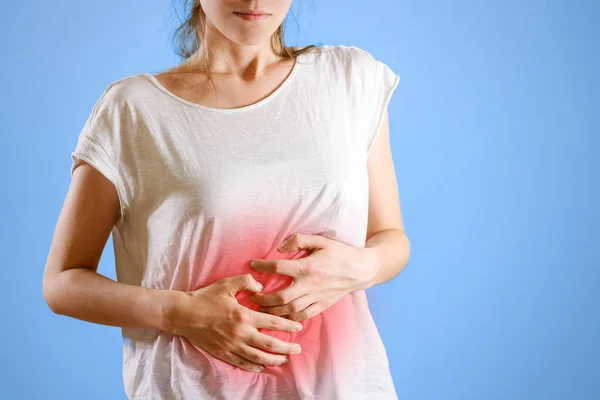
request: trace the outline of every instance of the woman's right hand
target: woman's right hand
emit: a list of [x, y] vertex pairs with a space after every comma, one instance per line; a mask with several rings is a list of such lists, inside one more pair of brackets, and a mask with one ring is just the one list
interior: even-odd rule
[[263, 288], [249, 273], [219, 280], [210, 285], [191, 292], [183, 292], [185, 296], [184, 301], [178, 302], [175, 308], [171, 325], [173, 334], [187, 338], [190, 342], [211, 354], [215, 357], [250, 372], [261, 372], [265, 369], [264, 365], [283, 365], [289, 360], [287, 354], [297, 354], [301, 352], [299, 344], [284, 341], [259, 331], [258, 328], [262, 328], [292, 332], [297, 332], [302, 329], [302, 325], [286, 318], [252, 310], [239, 304], [234, 295], [239, 291], [246, 290], [259, 293]]

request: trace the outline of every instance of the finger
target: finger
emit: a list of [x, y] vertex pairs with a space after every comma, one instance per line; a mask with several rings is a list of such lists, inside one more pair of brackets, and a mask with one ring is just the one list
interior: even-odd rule
[[256, 332], [256, 334], [252, 335], [249, 339], [247, 343], [252, 346], [272, 353], [279, 354], [299, 354], [302, 350], [300, 345], [296, 343], [289, 342], [281, 340], [269, 335], [261, 332]]
[[305, 289], [300, 284], [294, 284], [282, 290], [266, 294], [259, 293], [255, 293], [249, 297], [250, 299], [262, 306], [268, 307], [269, 306], [279, 306], [287, 304], [307, 294]]
[[251, 361], [237, 354], [231, 352], [221, 351], [211, 352], [211, 354], [217, 358], [230, 364], [238, 367], [244, 370], [251, 372], [261, 372], [265, 370], [264, 366]]
[[261, 284], [250, 274], [243, 274], [236, 276], [222, 279], [226, 286], [227, 290], [230, 295], [235, 295], [238, 291], [248, 290], [254, 292], [260, 292], [263, 288]]
[[271, 260], [255, 259], [250, 262], [250, 267], [254, 270], [262, 272], [267, 272], [277, 274], [286, 275], [294, 277], [298, 277], [298, 263], [302, 261], [298, 260]]
[[287, 304], [279, 306], [263, 307], [260, 308], [259, 311], [269, 313], [269, 314], [282, 316], [285, 315], [289, 315], [300, 312], [310, 306], [314, 301], [309, 295], [305, 295], [298, 298]]
[[315, 302], [303, 310], [289, 315], [288, 318], [293, 321], [301, 321], [306, 320], [316, 315], [324, 310], [320, 304]]
[[272, 354], [253, 347], [249, 345], [244, 345], [234, 352], [238, 355], [253, 363], [261, 365], [268, 365], [277, 366], [281, 365], [286, 364], [289, 360], [288, 356], [281, 354]]
[[316, 235], [308, 234], [295, 233], [281, 243], [278, 249], [285, 251], [291, 251], [299, 248], [311, 250], [315, 250], [327, 247], [332, 241], [332, 240], [324, 236], [317, 234]]
[[290, 332], [298, 332], [303, 329], [302, 324], [290, 320], [282, 317], [258, 312], [255, 311], [251, 311], [253, 326], [256, 328], [262, 328], [266, 329]]

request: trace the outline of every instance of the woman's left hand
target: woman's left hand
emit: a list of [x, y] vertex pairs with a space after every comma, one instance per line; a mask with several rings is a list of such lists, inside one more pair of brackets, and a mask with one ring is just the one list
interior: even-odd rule
[[312, 235], [296, 233], [289, 237], [279, 249], [283, 252], [299, 249], [306, 249], [312, 252], [308, 256], [294, 260], [270, 260], [254, 259], [250, 267], [257, 271], [281, 274], [293, 277], [295, 281], [288, 287], [276, 292], [266, 294], [260, 293], [254, 293], [250, 298], [261, 306], [260, 311], [276, 315], [285, 316], [294, 321], [300, 321], [308, 319], [330, 307], [351, 292], [368, 287], [369, 281], [374, 278], [375, 272], [373, 256], [369, 248], [358, 248], [318, 235]]

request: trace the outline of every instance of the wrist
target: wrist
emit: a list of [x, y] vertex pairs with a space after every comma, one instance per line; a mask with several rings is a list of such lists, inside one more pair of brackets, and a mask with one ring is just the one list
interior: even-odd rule
[[184, 319], [185, 309], [189, 295], [187, 292], [174, 290], [162, 290], [162, 299], [160, 303], [161, 315], [160, 330], [170, 333], [177, 336], [183, 319]]
[[371, 287], [375, 284], [376, 278], [378, 272], [379, 264], [376, 250], [373, 248], [365, 247], [361, 249], [362, 254], [359, 271], [359, 279], [360, 285], [359, 289], [367, 289]]

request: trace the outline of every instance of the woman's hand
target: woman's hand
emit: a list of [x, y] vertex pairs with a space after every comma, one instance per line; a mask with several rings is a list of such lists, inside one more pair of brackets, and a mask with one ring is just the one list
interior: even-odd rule
[[283, 341], [258, 331], [259, 328], [292, 332], [297, 332], [302, 329], [302, 325], [284, 318], [254, 311], [239, 304], [234, 296], [238, 291], [247, 290], [255, 292], [262, 290], [261, 286], [249, 273], [219, 280], [212, 284], [192, 292], [182, 292], [185, 296], [184, 301], [177, 303], [170, 329], [173, 334], [186, 337], [191, 343], [203, 349], [217, 358], [251, 372], [260, 372], [265, 369], [263, 365], [283, 365], [289, 360], [287, 354], [297, 354], [301, 352], [299, 344]]
[[267, 260], [255, 259], [250, 265], [253, 270], [287, 275], [295, 278], [291, 286], [279, 291], [267, 294], [255, 293], [249, 298], [262, 306], [259, 310], [273, 315], [285, 316], [294, 321], [306, 320], [330, 307], [350, 292], [368, 287], [368, 283], [373, 278], [376, 271], [372, 268], [374, 261], [372, 253], [368, 249], [355, 247], [318, 235], [294, 234], [287, 239], [279, 249], [281, 251], [293, 251], [300, 248], [312, 250], [311, 254], [306, 257], [295, 260]]

